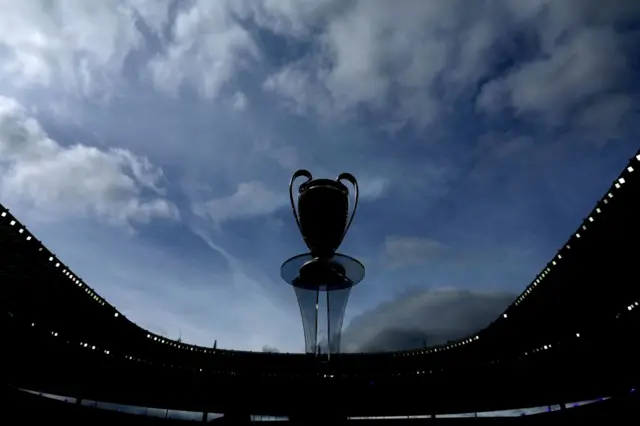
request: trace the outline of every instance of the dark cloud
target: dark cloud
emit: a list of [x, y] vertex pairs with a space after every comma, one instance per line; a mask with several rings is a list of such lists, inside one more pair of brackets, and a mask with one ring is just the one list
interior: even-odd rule
[[353, 319], [343, 333], [342, 348], [343, 352], [370, 352], [404, 350], [445, 343], [478, 331], [486, 326], [498, 316], [515, 298], [517, 294], [502, 292], [479, 292], [449, 289], [420, 291], [404, 295], [392, 301], [383, 303]]
[[279, 353], [280, 351], [278, 348], [266, 345], [262, 347], [262, 352], [269, 353]]

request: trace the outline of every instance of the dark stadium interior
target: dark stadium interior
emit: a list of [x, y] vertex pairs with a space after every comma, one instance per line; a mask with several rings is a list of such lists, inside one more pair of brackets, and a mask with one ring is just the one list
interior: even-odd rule
[[[11, 390], [3, 393], [3, 399], [7, 404], [7, 415], [16, 418], [26, 411], [30, 412], [29, 421], [40, 423], [63, 418], [68, 421], [89, 422], [93, 424], [113, 424], [117, 422], [134, 422], [141, 425], [177, 425], [194, 423], [189, 421], [158, 417], [151, 417], [103, 410], [50, 400], [40, 397]], [[552, 412], [503, 420], [514, 421], [518, 424], [537, 424], [542, 421], [555, 420], [585, 420], [599, 418], [631, 420], [638, 417], [637, 407], [638, 401], [637, 395], [631, 394], [620, 398], [612, 399], [569, 410], [560, 410]], [[353, 425], [379, 423], [386, 425], [401, 424], [432, 424], [456, 422], [472, 422], [477, 423], [483, 420], [494, 423], [495, 419], [470, 418], [448, 419], [405, 419], [397, 418], [381, 420], [349, 420], [347, 424]], [[214, 424], [219, 423], [231, 423], [236, 424], [249, 421], [246, 416], [233, 416], [230, 418], [221, 417], [210, 421]], [[339, 423], [334, 420], [331, 424]], [[33, 411], [34, 406], [39, 409]]]
[[[637, 397], [630, 391], [640, 384], [638, 333], [640, 322], [637, 244], [640, 236], [640, 153], [636, 154], [572, 235], [508, 309], [483, 331], [451, 344], [420, 350], [373, 354], [337, 354], [328, 359], [314, 355], [242, 352], [194, 346], [160, 337], [134, 324], [73, 274], [71, 267], [63, 264], [4, 207], [0, 206], [0, 233], [2, 251], [0, 299], [5, 358], [2, 374], [6, 383], [3, 401], [15, 412], [26, 412], [37, 421], [50, 421], [58, 417], [95, 422], [114, 423], [129, 415], [55, 401], [23, 392], [19, 389], [110, 403], [209, 413], [237, 414], [239, 420], [249, 415], [285, 416], [291, 419], [317, 412], [317, 397], [331, 395], [321, 410], [336, 417], [433, 415], [481, 412], [539, 406], [561, 405], [561, 411], [538, 416], [579, 416], [614, 411], [637, 416]], [[579, 408], [565, 409], [567, 403], [607, 397], [612, 399]], [[138, 424], [173, 421], [136, 416]]]

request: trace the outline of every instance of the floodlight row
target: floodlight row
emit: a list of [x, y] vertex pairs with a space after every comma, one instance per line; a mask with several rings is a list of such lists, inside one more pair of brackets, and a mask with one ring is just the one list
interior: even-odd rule
[[[233, 376], [244, 373], [241, 369], [235, 370], [221, 368], [205, 360], [200, 366], [196, 363], [187, 365], [177, 363], [168, 363], [147, 359], [136, 354], [128, 353], [120, 353], [90, 342], [89, 340], [81, 340], [73, 338], [67, 338], [60, 332], [43, 327], [31, 321], [30, 326], [38, 331], [43, 332], [71, 346], [77, 346], [88, 351], [100, 353], [106, 356], [117, 357], [129, 361], [161, 367], [188, 370], [198, 373], [203, 372]], [[575, 332], [566, 335], [563, 339], [556, 342], [550, 342], [536, 346], [519, 354], [509, 356], [481, 362], [477, 366], [498, 364], [518, 359], [522, 359], [539, 353], [546, 352], [578, 339], [584, 338], [583, 333]], [[433, 367], [429, 369], [423, 367], [418, 369], [403, 372], [399, 371], [391, 373], [391, 377], [402, 377], [416, 375], [428, 375], [442, 372], [446, 369]], [[318, 372], [316, 376], [329, 379], [336, 378], [358, 377], [358, 374], [339, 373], [333, 372]], [[614, 317], [619, 318], [640, 306], [640, 301], [636, 301], [620, 310]], [[162, 344], [173, 344], [167, 339], [156, 339], [155, 336], [147, 335], [152, 341]], [[263, 375], [269, 377], [275, 377], [279, 374], [263, 371]], [[292, 373], [292, 377], [299, 377], [300, 374]], [[246, 371], [255, 372], [254, 368], [250, 368]], [[13, 319], [17, 319], [14, 314], [9, 313]]]

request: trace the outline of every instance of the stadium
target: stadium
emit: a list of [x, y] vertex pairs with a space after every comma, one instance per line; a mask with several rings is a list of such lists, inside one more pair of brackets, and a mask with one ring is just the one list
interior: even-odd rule
[[[49, 250], [4, 206], [0, 206], [0, 230], [2, 237], [1, 296], [5, 359], [3, 368], [5, 415], [38, 421], [77, 420], [110, 423], [125, 420], [149, 425], [157, 422], [294, 420], [299, 419], [342, 419], [353, 424], [373, 419], [396, 422], [454, 416], [488, 417], [499, 411], [543, 407], [543, 413], [521, 418], [529, 420], [616, 414], [637, 417], [635, 391], [640, 378], [637, 332], [640, 322], [640, 292], [637, 269], [640, 228], [640, 150], [576, 229], [508, 309], [481, 332], [445, 345], [418, 350], [385, 353], [317, 355], [244, 352], [195, 346], [161, 337], [136, 325], [106, 301]], [[579, 401], [597, 401], [575, 408]]]

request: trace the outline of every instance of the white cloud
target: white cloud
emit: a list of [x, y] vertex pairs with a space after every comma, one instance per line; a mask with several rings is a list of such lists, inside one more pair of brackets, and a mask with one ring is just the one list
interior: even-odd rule
[[225, 197], [220, 197], [203, 202], [194, 204], [193, 209], [195, 214], [209, 218], [216, 224], [220, 224], [228, 220], [257, 217], [271, 214], [283, 206], [287, 204], [288, 200], [285, 195], [273, 192], [264, 183], [257, 181], [241, 182], [233, 194]]
[[162, 54], [154, 59], [149, 65], [154, 82], [161, 88], [173, 93], [185, 85], [195, 87], [204, 97], [215, 97], [223, 85], [235, 75], [235, 73], [247, 65], [249, 60], [259, 55], [259, 50], [251, 36], [235, 19], [225, 1], [215, 2], [203, 0], [196, 0], [189, 6], [177, 12], [177, 16], [171, 27], [172, 38]]
[[[177, 10], [175, 19], [169, 20], [171, 3], [146, 0], [121, 1], [115, 0], [93, 3], [78, 1], [51, 1], [29, 0], [18, 2], [2, 0], [0, 6], [0, 80], [5, 79], [13, 86], [43, 86], [51, 90], [62, 90], [68, 95], [111, 96], [115, 85], [123, 81], [127, 58], [152, 46], [140, 30], [141, 23], [161, 40], [160, 51], [145, 65], [157, 87], [174, 93], [184, 85], [192, 86], [204, 96], [213, 97], [226, 82], [246, 63], [246, 59], [259, 54], [252, 38], [234, 19], [226, 1], [212, 2], [198, 0]], [[168, 26], [171, 39], [164, 38], [163, 33]]]
[[[300, 109], [304, 107], [323, 113], [327, 110], [326, 103], [330, 104], [332, 110], [343, 112], [359, 106], [378, 109], [389, 106], [390, 102], [395, 102], [393, 120], [410, 118], [425, 123], [433, 119], [436, 105], [430, 93], [434, 82], [451, 62], [451, 55], [458, 54], [453, 35], [462, 40], [472, 41], [476, 48], [467, 55], [477, 55], [476, 50], [484, 48], [488, 42], [478, 45], [483, 38], [475, 37], [476, 26], [465, 27], [463, 12], [458, 11], [481, 8], [464, 6], [459, 1], [443, 2], [405, 1], [390, 10], [384, 1], [358, 1], [352, 3], [353, 7], [343, 6], [338, 13], [329, 16], [320, 41], [319, 58], [308, 62], [312, 67], [304, 71], [315, 78], [305, 78], [301, 73], [300, 67], [294, 68], [287, 67], [269, 79], [267, 87], [280, 93], [286, 98], [291, 99]], [[465, 57], [457, 71], [459, 77], [464, 79], [477, 64]], [[315, 26], [317, 21], [291, 11], [290, 19], [300, 19], [299, 25]], [[321, 108], [317, 109], [318, 99], [322, 99]], [[283, 77], [296, 75], [292, 80]]]
[[[264, 87], [285, 99], [296, 113], [314, 112], [343, 119], [362, 106], [385, 113], [390, 123], [380, 123], [381, 129], [392, 123], [395, 128], [408, 121], [423, 126], [433, 122], [459, 94], [486, 78], [496, 61], [489, 50], [509, 43], [514, 31], [524, 32], [539, 43], [540, 54], [485, 85], [479, 100], [483, 109], [512, 105], [525, 111], [544, 111], [548, 115], [566, 111], [590, 94], [605, 91], [624, 77], [624, 37], [614, 29], [617, 22], [640, 15], [638, 2], [579, 0], [570, 3], [541, 0], [526, 2], [507, 0], [502, 2], [453, 0], [445, 2], [401, 0], [391, 10], [385, 1], [251, 1], [215, 1], [197, 0], [177, 8], [174, 19], [170, 20], [170, 3], [139, 0], [128, 2], [114, 0], [91, 5], [77, 1], [16, 1], [0, 0], [0, 73], [11, 85], [38, 84], [78, 94], [107, 93], [121, 79], [128, 56], [152, 45], [139, 30], [141, 24], [155, 32], [162, 44], [149, 63], [143, 64], [157, 86], [174, 94], [182, 87], [192, 87], [205, 97], [215, 97], [228, 82], [263, 56], [260, 46], [237, 19], [248, 19], [279, 34], [313, 42], [314, 46], [304, 58], [297, 58], [265, 79]], [[230, 106], [247, 107], [240, 96]], [[617, 108], [620, 114], [629, 110]]]
[[327, 91], [322, 86], [318, 84], [318, 76], [314, 75], [314, 72], [307, 69], [307, 65], [295, 63], [286, 66], [268, 77], [263, 84], [263, 88], [268, 91], [278, 94], [282, 99], [286, 108], [292, 113], [300, 115], [316, 112], [323, 116], [335, 116], [339, 113], [334, 110], [334, 105]]
[[37, 208], [50, 213], [67, 213], [85, 216], [92, 215], [111, 224], [126, 226], [133, 222], [147, 222], [156, 217], [174, 219], [179, 215], [176, 207], [164, 197], [159, 184], [162, 178], [162, 170], [150, 164], [148, 160], [137, 157], [129, 151], [121, 149], [102, 150], [79, 144], [64, 147], [48, 136], [37, 121], [16, 101], [10, 98], [0, 97], [0, 193], [3, 199], [34, 204]]
[[141, 44], [142, 38], [136, 27], [134, 9], [119, 1], [110, 1], [91, 3], [76, 1], [45, 1], [29, 0], [17, 2], [2, 0], [0, 4], [0, 73], [13, 85], [41, 85], [53, 89], [63, 88], [72, 93], [83, 94], [93, 93], [99, 88], [108, 89], [115, 78], [119, 78], [127, 55]]

